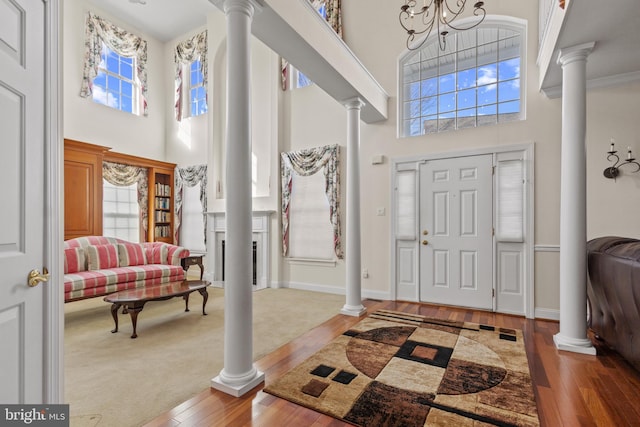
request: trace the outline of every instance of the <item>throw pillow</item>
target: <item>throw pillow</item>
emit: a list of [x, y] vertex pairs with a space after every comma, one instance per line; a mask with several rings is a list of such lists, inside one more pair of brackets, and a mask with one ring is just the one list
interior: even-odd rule
[[117, 267], [119, 265], [117, 244], [106, 244], [104, 245], [87, 246], [86, 251], [88, 258], [88, 269], [91, 270], [105, 269]]
[[87, 270], [85, 251], [83, 247], [75, 247], [71, 248], [64, 249], [64, 274], [74, 273]]
[[147, 263], [144, 249], [143, 249], [142, 245], [133, 243], [118, 243], [118, 250], [119, 266], [123, 267], [141, 265], [143, 265]]

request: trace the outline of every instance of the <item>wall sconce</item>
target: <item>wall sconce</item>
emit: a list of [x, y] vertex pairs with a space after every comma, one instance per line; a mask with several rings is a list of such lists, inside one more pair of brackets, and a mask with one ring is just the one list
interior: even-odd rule
[[615, 143], [613, 137], [611, 140], [610, 151], [607, 152], [607, 160], [614, 163], [613, 165], [609, 167], [604, 169], [603, 175], [607, 178], [611, 179], [615, 179], [619, 174], [619, 168], [625, 165], [629, 164], [634, 166], [636, 170], [632, 170], [633, 173], [640, 171], [640, 165], [632, 155], [631, 147], [628, 147], [627, 158], [622, 162], [621, 162], [614, 145]]

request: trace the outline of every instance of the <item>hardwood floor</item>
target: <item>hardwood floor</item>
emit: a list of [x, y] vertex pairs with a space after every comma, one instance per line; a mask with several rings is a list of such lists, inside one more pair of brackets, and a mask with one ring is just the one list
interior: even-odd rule
[[[558, 322], [526, 319], [520, 317], [456, 308], [401, 302], [364, 300], [369, 312], [379, 309], [396, 310], [444, 319], [474, 322], [523, 330], [541, 426], [640, 426], [640, 375], [617, 354], [595, 340], [598, 357], [556, 351], [552, 336], [558, 332]], [[149, 422], [146, 427], [184, 426], [279, 426], [330, 426], [334, 427], [351, 425], [262, 392], [262, 385], [238, 399], [217, 391], [209, 389]], [[321, 348], [361, 319], [340, 315], [336, 316], [256, 362], [256, 367], [265, 373], [267, 385]]]

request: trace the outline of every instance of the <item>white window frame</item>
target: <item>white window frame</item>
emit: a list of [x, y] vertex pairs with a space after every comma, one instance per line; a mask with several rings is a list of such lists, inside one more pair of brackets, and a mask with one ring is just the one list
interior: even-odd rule
[[[98, 66], [98, 72], [96, 76], [93, 80], [92, 98], [94, 102], [113, 108], [117, 110], [133, 114], [140, 115], [141, 108], [140, 104], [141, 94], [141, 87], [140, 82], [137, 76], [137, 57], [127, 57], [119, 54], [112, 49], [102, 40], [102, 47], [101, 60]], [[131, 79], [124, 76], [121, 71], [117, 73], [107, 69], [107, 65], [108, 51], [111, 51], [118, 59], [120, 66], [123, 62], [123, 58], [131, 59], [132, 75]], [[131, 111], [122, 108], [122, 99], [123, 95], [122, 86], [123, 82], [132, 85], [131, 104]], [[112, 105], [109, 101], [109, 95], [111, 91], [117, 93], [118, 99], [118, 106]], [[120, 87], [117, 91], [109, 87], [109, 77], [117, 79]], [[103, 73], [105, 76], [105, 83], [104, 87], [95, 82]], [[100, 93], [103, 89], [106, 102], [102, 102], [100, 98]], [[129, 94], [123, 96], [129, 97]], [[100, 88], [100, 90], [95, 89]]]
[[[526, 120], [526, 90], [527, 38], [527, 21], [518, 18], [503, 16], [487, 16], [482, 24], [476, 28], [468, 31], [485, 28], [493, 28], [513, 31], [520, 34], [520, 72], [519, 76], [520, 102], [520, 111], [517, 120]], [[435, 132], [425, 133], [422, 114], [416, 117], [420, 120], [421, 133], [413, 135], [405, 131], [405, 74], [403, 68], [415, 55], [419, 55], [421, 51], [431, 44], [439, 44], [435, 35], [431, 35], [420, 50], [416, 51], [405, 50], [398, 59], [398, 83], [397, 92], [398, 96], [397, 111], [397, 134], [398, 138], [418, 137], [451, 130], [458, 130], [457, 119], [457, 104], [453, 111], [454, 121], [454, 129], [439, 129]], [[457, 48], [453, 42], [456, 31], [451, 31], [447, 37], [450, 41], [449, 46], [454, 45], [453, 49], [447, 49], [447, 54], [457, 54]], [[491, 124], [499, 124], [505, 121], [500, 120], [498, 111], [500, 105], [499, 94], [496, 94], [496, 122]], [[464, 26], [465, 22], [470, 22], [475, 18], [460, 19], [460, 26]], [[477, 118], [480, 117], [476, 111], [476, 125], [464, 128], [483, 126], [477, 123]], [[458, 91], [457, 86], [453, 94], [457, 97]], [[476, 99], [475, 109], [480, 108]], [[500, 83], [496, 77], [495, 86]], [[454, 73], [458, 73], [457, 66]], [[515, 121], [511, 118], [510, 122]]]
[[[199, 67], [197, 70], [201, 75], [201, 80], [194, 84], [192, 79], [193, 65], [200, 62], [200, 55], [198, 58], [187, 64], [182, 64], [183, 68], [183, 74], [184, 88], [187, 90], [182, 99], [188, 99], [188, 108], [186, 112], [183, 111], [183, 117], [194, 117], [206, 114], [208, 112], [207, 97], [207, 89], [204, 83], [204, 78]], [[192, 110], [195, 103], [200, 103], [200, 102], [204, 104], [204, 112], [193, 114]], [[199, 88], [204, 88], [204, 99], [199, 98], [192, 96], [193, 90], [197, 90]], [[198, 111], [197, 107], [195, 111]]]

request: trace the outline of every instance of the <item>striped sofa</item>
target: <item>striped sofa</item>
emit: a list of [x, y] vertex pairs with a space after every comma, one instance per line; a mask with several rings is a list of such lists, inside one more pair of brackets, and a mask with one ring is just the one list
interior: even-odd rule
[[189, 256], [189, 251], [183, 247], [159, 242], [133, 243], [116, 238], [100, 236], [85, 236], [64, 241], [64, 290], [65, 302], [105, 295], [114, 292], [174, 281], [184, 280], [185, 274], [180, 262], [181, 258]]

